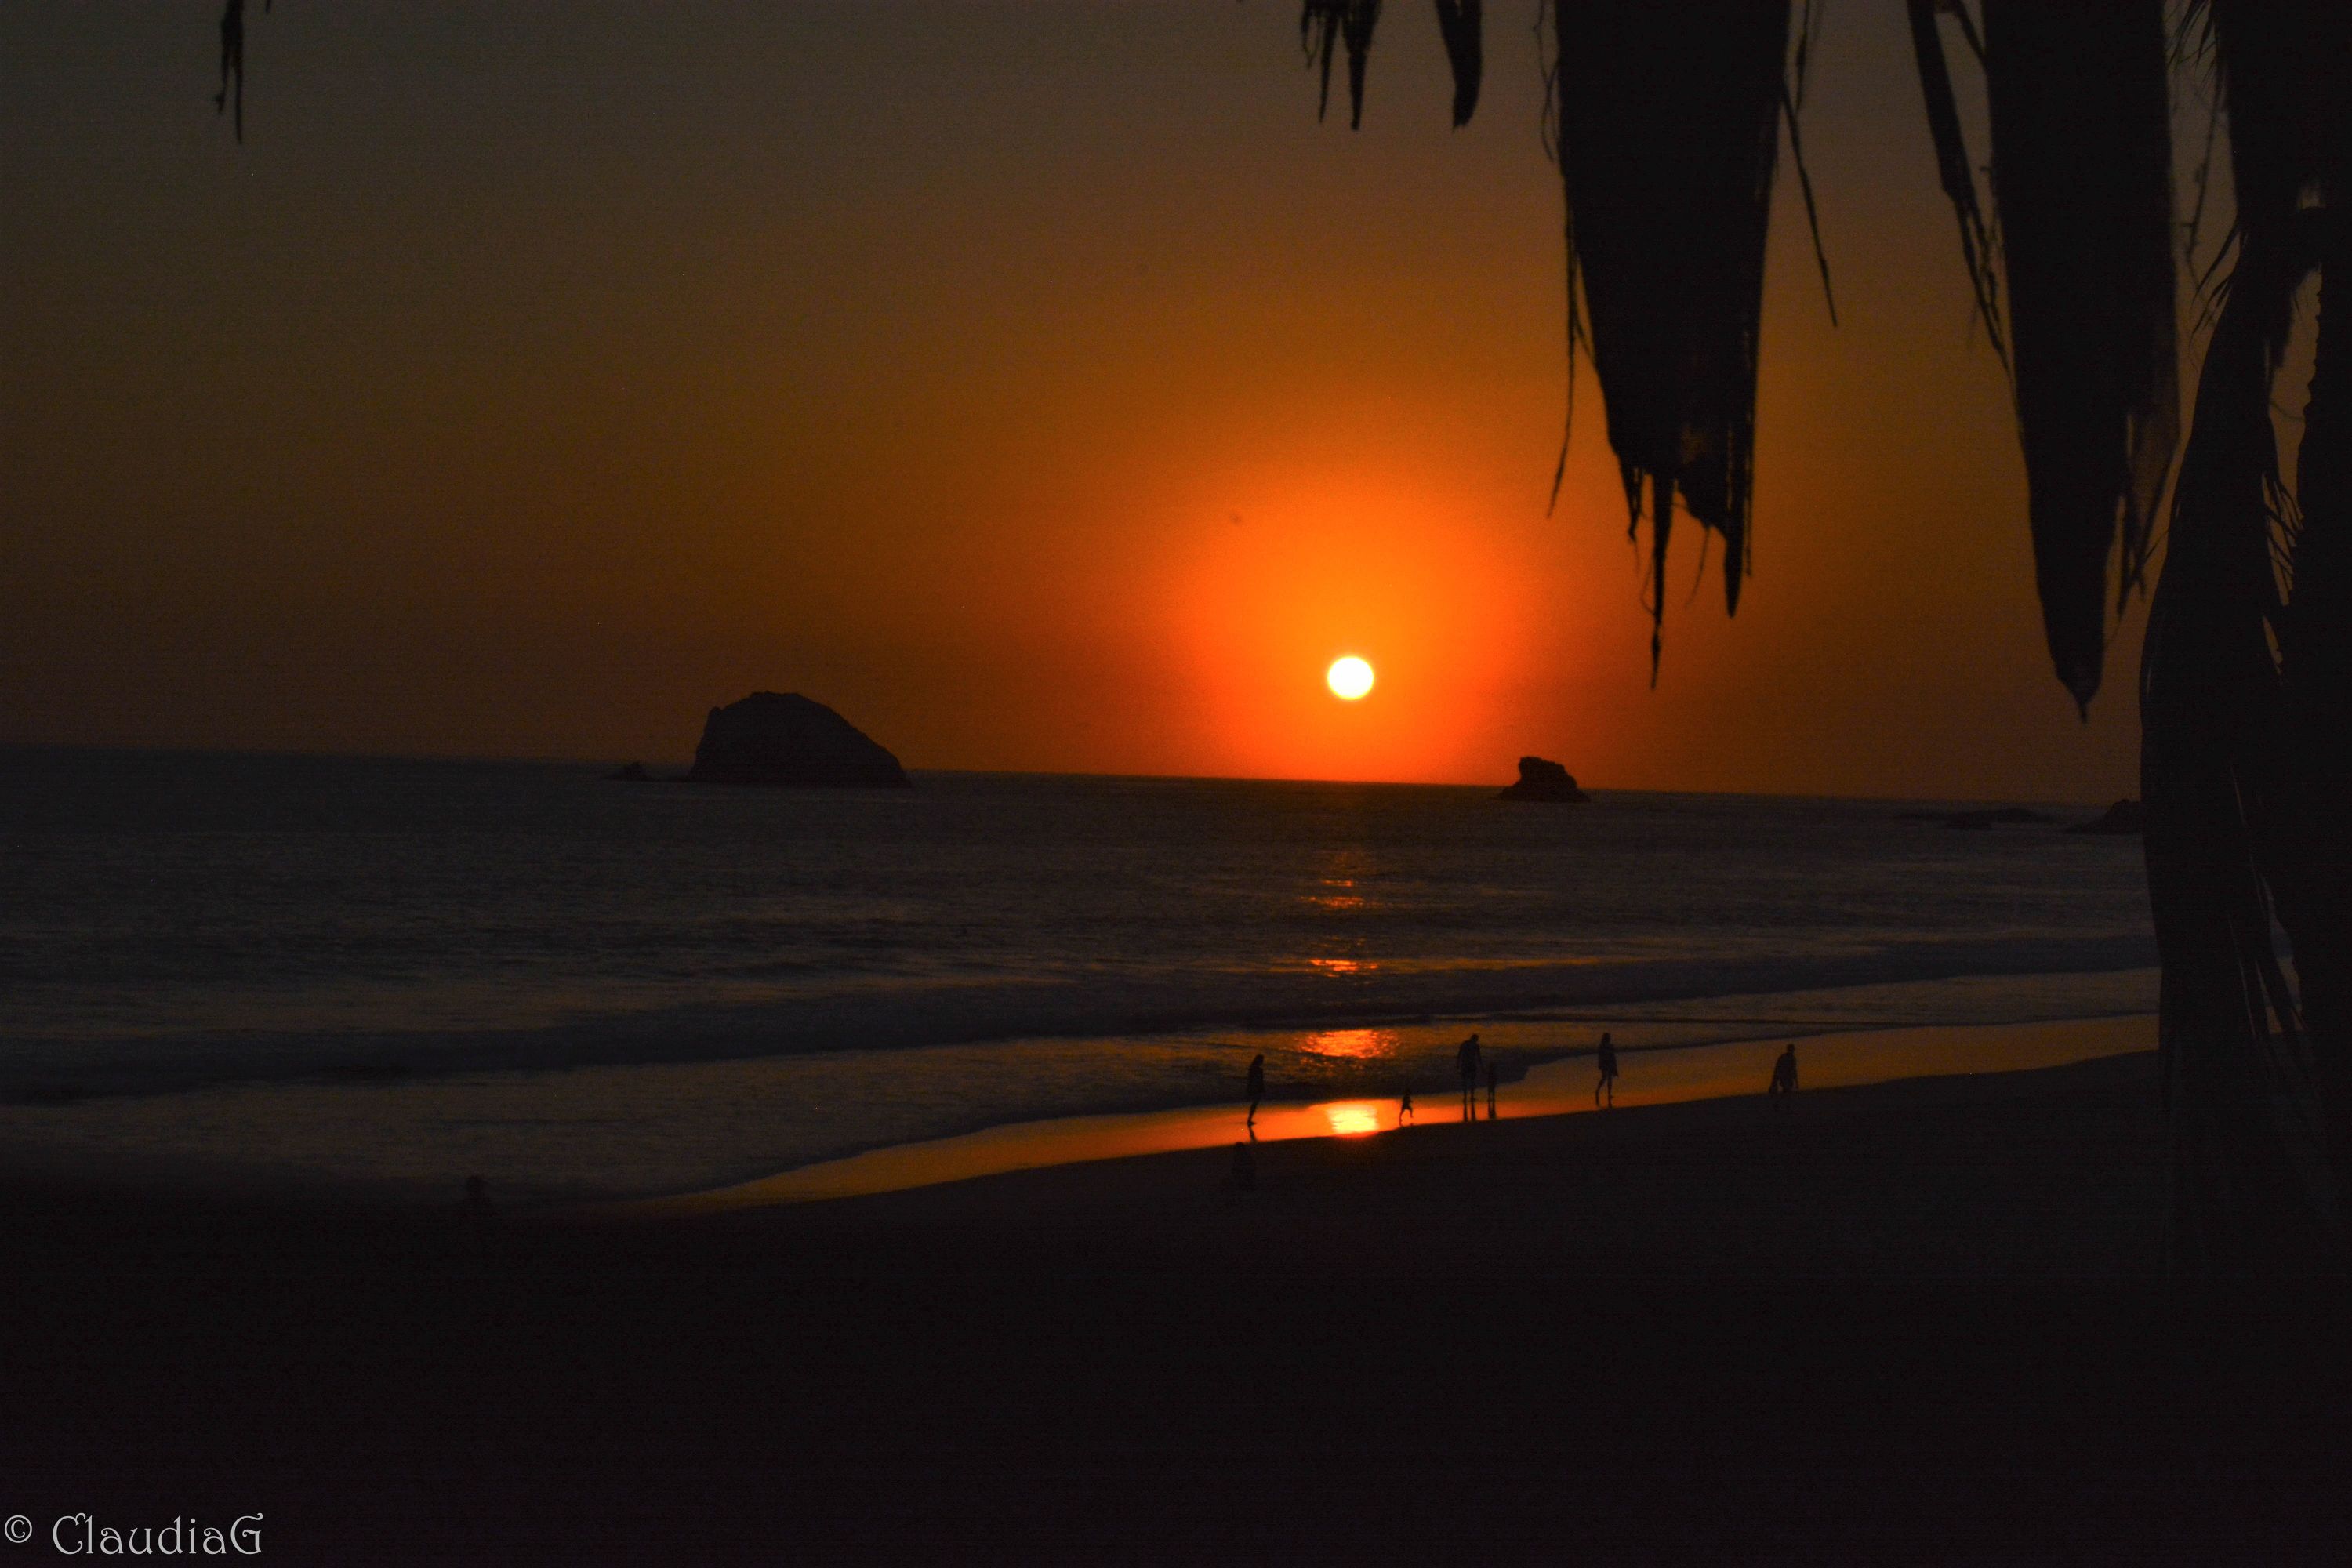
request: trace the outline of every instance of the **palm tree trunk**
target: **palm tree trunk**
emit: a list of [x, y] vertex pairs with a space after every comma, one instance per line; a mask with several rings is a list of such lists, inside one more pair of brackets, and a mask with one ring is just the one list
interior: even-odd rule
[[2191, 1275], [2262, 1274], [2333, 1268], [2341, 1233], [2319, 1085], [2296, 998], [2276, 957], [2272, 920], [2274, 870], [2294, 755], [2268, 625], [2278, 608], [2271, 532], [2281, 488], [2269, 405], [2298, 286], [2315, 260], [2305, 224], [2249, 233], [2200, 374], [2193, 435], [2181, 466], [2164, 571], [2152, 605], [2142, 674], [2143, 776], [2151, 901], [2164, 973], [2160, 1032], [2172, 1134], [2175, 1266]]
[[2290, 936], [2336, 1192], [2352, 1194], [2352, 768], [2345, 760], [2352, 746], [2352, 205], [2341, 182], [2321, 220], [2323, 278], [2316, 363], [2311, 384], [2297, 478], [2302, 516], [2292, 555], [2291, 594], [2280, 628], [2280, 697], [2284, 742], [2283, 790], [2266, 860], [2281, 923]]

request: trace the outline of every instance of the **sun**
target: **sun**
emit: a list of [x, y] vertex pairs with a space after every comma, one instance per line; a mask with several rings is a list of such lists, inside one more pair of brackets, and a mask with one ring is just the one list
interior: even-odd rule
[[1343, 700], [1352, 701], [1361, 699], [1371, 690], [1375, 680], [1374, 671], [1370, 664], [1360, 657], [1348, 656], [1332, 662], [1327, 672], [1327, 683], [1334, 694]]

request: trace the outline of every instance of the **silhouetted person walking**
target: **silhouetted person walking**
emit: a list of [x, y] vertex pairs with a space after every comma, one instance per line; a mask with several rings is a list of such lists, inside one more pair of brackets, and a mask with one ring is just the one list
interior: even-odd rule
[[1604, 1031], [1600, 1041], [1597, 1053], [1599, 1074], [1594, 1098], [1596, 1106], [1605, 1104], [1613, 1108], [1613, 1086], [1618, 1074], [1618, 1058], [1611, 1034]]
[[1480, 1070], [1482, 1052], [1478, 1035], [1474, 1032], [1457, 1047], [1457, 1067], [1461, 1082], [1463, 1120], [1474, 1120], [1475, 1115], [1475, 1097]]
[[1788, 1099], [1795, 1094], [1798, 1085], [1798, 1070], [1794, 1043], [1790, 1041], [1775, 1063], [1768, 1092], [1777, 1110], [1784, 1107]]
[[1412, 1092], [1408, 1089], [1402, 1094], [1398, 1126], [1402, 1127], [1412, 1120], [1413, 1112], [1413, 1104]]
[[1254, 1131], [1255, 1119], [1265, 1092], [1265, 1056], [1261, 1053], [1255, 1057], [1247, 1070], [1246, 1091], [1249, 1106], [1246, 1124]]

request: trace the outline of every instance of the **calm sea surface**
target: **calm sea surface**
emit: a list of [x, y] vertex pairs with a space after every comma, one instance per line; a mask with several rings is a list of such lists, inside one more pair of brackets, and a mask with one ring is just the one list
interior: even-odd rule
[[927, 773], [908, 792], [773, 791], [606, 783], [583, 766], [48, 750], [0, 750], [0, 1102], [31, 1107], [257, 1084], [410, 1082], [437, 1077], [770, 1061], [890, 1084], [899, 1110], [879, 1122], [853, 1105], [768, 1158], [820, 1153], [1037, 1112], [1184, 1103], [1222, 1096], [1249, 1053], [1268, 1050], [1277, 1083], [1306, 1092], [1386, 1090], [1440, 1059], [1462, 1020], [1486, 1019], [1528, 1057], [1587, 1041], [1581, 1022], [1617, 1020], [1633, 1042], [1681, 1043], [1803, 1023], [1969, 1022], [2113, 1010], [2144, 991], [2101, 982], [2154, 963], [2138, 844], [2029, 826], [1959, 833], [1883, 802], [1616, 794], [1580, 808], [1506, 804], [1475, 788]]

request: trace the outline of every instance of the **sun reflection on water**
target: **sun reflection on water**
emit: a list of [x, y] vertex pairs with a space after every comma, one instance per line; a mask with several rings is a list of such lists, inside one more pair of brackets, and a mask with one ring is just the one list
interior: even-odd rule
[[1373, 1101], [1356, 1100], [1328, 1103], [1323, 1109], [1332, 1134], [1339, 1136], [1359, 1136], [1378, 1131], [1380, 1128], [1380, 1107]]
[[1302, 1050], [1314, 1055], [1360, 1059], [1394, 1055], [1401, 1042], [1396, 1032], [1381, 1029], [1358, 1028], [1322, 1031], [1307, 1035], [1299, 1042]]

